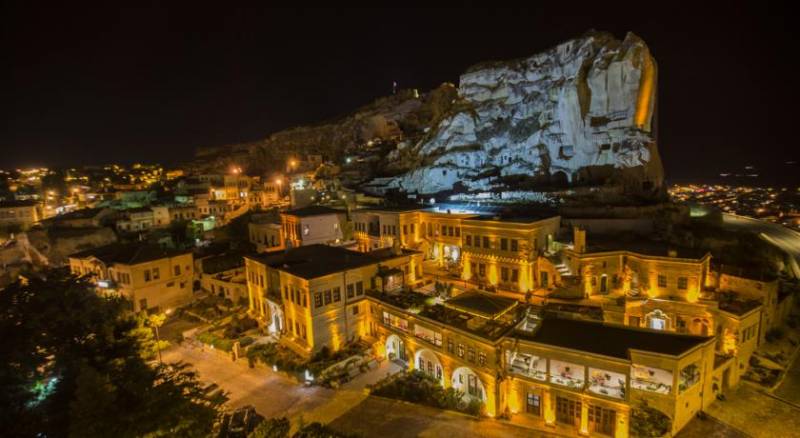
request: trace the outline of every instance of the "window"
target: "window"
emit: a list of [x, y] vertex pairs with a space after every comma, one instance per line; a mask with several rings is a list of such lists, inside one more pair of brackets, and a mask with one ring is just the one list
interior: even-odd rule
[[486, 355], [484, 352], [480, 352], [478, 356], [478, 361], [479, 365], [484, 366], [486, 365]]
[[314, 294], [314, 297], [315, 307], [320, 307], [323, 305], [322, 294], [319, 292], [318, 292]]
[[352, 315], [357, 315], [359, 312], [359, 307], [360, 306], [356, 305], [352, 307]]
[[541, 400], [539, 395], [531, 393], [528, 393], [527, 396], [526, 408], [526, 412], [533, 415], [540, 416], [541, 414]]
[[306, 340], [307, 339], [306, 326], [303, 324], [301, 324], [301, 335], [304, 340]]
[[488, 236], [483, 236], [483, 247], [486, 248], [490, 248], [490, 245]]
[[548, 287], [548, 273], [545, 271], [541, 271], [540, 274], [541, 283], [541, 287], [545, 288]]
[[470, 235], [466, 235], [465, 237], [466, 241], [465, 246], [471, 246], [472, 244], [472, 236]]
[[518, 240], [516, 239], [512, 239], [511, 242], [511, 251], [513, 252], [517, 252], [518, 250]]
[[688, 278], [686, 277], [679, 277], [677, 281], [677, 288], [681, 290], [685, 290], [688, 289]]
[[501, 267], [501, 281], [506, 282], [509, 280], [509, 269], [506, 267]]
[[151, 275], [149, 270], [145, 270], [144, 273], [144, 278], [145, 282], [149, 282], [151, 279]]
[[181, 270], [179, 265], [177, 265], [173, 267], [174, 271], [174, 275], [177, 276], [181, 275]]
[[667, 279], [665, 275], [658, 275], [657, 282], [658, 280], [658, 287], [663, 288], [667, 287]]
[[355, 295], [355, 285], [353, 284], [348, 284], [347, 287], [347, 298], [353, 298]]
[[518, 281], [518, 273], [519, 273], [518, 269], [512, 269], [511, 272], [511, 280], [512, 282], [517, 283]]
[[302, 294], [302, 306], [304, 307], [308, 307], [308, 301], [306, 292], [305, 293], [305, 290], [299, 292]]
[[462, 358], [464, 357], [465, 350], [465, 346], [463, 344], [459, 343], [458, 346], [458, 351], [457, 355]]
[[410, 230], [412, 235], [416, 234], [415, 233], [415, 224], [411, 223], [413, 224], [410, 224]]
[[452, 340], [453, 339], [448, 339], [447, 344], [447, 349], [448, 353], [453, 354], [454, 352], [454, 344]]
[[479, 271], [479, 275], [480, 277], [484, 277], [486, 273], [486, 268], [485, 264], [481, 263], [478, 265]]
[[285, 300], [289, 300], [289, 287], [285, 285], [284, 288], [284, 298]]
[[615, 431], [616, 417], [614, 410], [604, 408], [590, 405], [588, 408], [588, 421], [590, 425], [593, 425], [593, 431], [605, 435], [613, 436]]
[[333, 301], [335, 302], [339, 302], [341, 299], [341, 291], [340, 287], [337, 287], [333, 289]]
[[556, 397], [556, 420], [560, 423], [579, 426], [581, 419], [581, 402], [561, 397]]
[[145, 299], [140, 299], [139, 304], [139, 306], [140, 310], [144, 310], [148, 309], [148, 305], [146, 297]]
[[408, 235], [408, 227], [407, 225], [403, 225], [403, 235]]
[[468, 350], [468, 354], [467, 357], [468, 361], [473, 362], [474, 364], [476, 357], [474, 348], [470, 347]]
[[500, 241], [500, 249], [504, 251], [507, 251], [508, 249], [508, 239], [506, 238], [501, 238]]
[[356, 295], [361, 296], [359, 295], [363, 295], [364, 291], [363, 285], [363, 281], [358, 281], [356, 284]]
[[327, 305], [331, 303], [332, 299], [332, 294], [331, 290], [328, 290], [324, 291], [324, 304]]
[[460, 237], [461, 234], [460, 227], [455, 227], [455, 235], [456, 237]]
[[298, 322], [296, 320], [294, 323], [295, 331], [295, 333], [299, 335], [300, 333], [300, 326]]

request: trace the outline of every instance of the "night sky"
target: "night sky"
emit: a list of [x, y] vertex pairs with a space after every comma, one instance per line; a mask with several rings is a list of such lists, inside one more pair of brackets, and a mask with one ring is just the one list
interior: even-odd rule
[[0, 83], [0, 168], [38, 164], [51, 166], [135, 161], [173, 163], [188, 160], [196, 147], [256, 140], [284, 128], [331, 118], [390, 93], [393, 79], [404, 88], [430, 89], [445, 81], [457, 83], [460, 72], [479, 61], [529, 56], [592, 28], [611, 32], [621, 39], [630, 30], [646, 40], [659, 65], [659, 145], [670, 179], [698, 178], [751, 163], [776, 173], [788, 171], [783, 162], [798, 158], [796, 139], [798, 88], [797, 52], [789, 18], [794, 15], [780, 6], [761, 4], [703, 11], [704, 3], [669, 4], [659, 11], [650, 3], [633, 3], [630, 8], [588, 10], [569, 2], [549, 2], [557, 6], [528, 10], [477, 10], [462, 8], [435, 10], [344, 10], [287, 11], [238, 9], [197, 9], [184, 6], [141, 6], [135, 9], [105, 8], [49, 7], [24, 2], [3, 7], [0, 30], [5, 77]]

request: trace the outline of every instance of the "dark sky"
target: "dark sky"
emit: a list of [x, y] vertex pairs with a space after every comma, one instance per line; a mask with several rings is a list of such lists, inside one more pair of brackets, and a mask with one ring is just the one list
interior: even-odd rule
[[759, 4], [702, 10], [705, 2], [678, 4], [670, 2], [661, 11], [642, 1], [616, 10], [588, 10], [571, 2], [550, 2], [556, 6], [527, 10], [478, 10], [462, 8], [435, 10], [344, 10], [287, 11], [152, 5], [128, 9], [113, 6], [79, 9], [74, 1], [63, 7], [43, 7], [39, 1], [3, 6], [0, 30], [5, 79], [0, 81], [0, 168], [35, 164], [56, 165], [143, 161], [178, 162], [189, 157], [197, 146], [224, 144], [258, 139], [280, 129], [333, 117], [390, 92], [393, 79], [402, 87], [430, 89], [445, 81], [456, 82], [463, 69], [482, 60], [528, 56], [592, 28], [613, 32], [619, 39], [631, 30], [646, 40], [659, 65], [660, 148], [670, 178], [693, 177], [751, 163], [764, 167], [798, 157], [793, 127], [797, 123], [797, 49], [788, 19], [792, 14], [781, 6]]

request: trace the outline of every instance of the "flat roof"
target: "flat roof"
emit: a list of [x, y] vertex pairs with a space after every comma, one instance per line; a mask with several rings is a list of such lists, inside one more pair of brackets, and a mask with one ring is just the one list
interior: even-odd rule
[[708, 341], [709, 337], [694, 336], [614, 325], [609, 325], [597, 322], [553, 318], [543, 320], [537, 330], [532, 333], [520, 331], [515, 332], [516, 337], [538, 343], [622, 359], [629, 359], [629, 351], [633, 349], [674, 356], [678, 356]]
[[336, 247], [320, 244], [315, 244], [290, 249], [281, 253], [250, 255], [246, 257], [260, 262], [271, 267], [308, 280], [348, 270], [379, 263], [379, 262], [408, 255], [415, 252], [406, 250], [399, 255], [391, 251], [380, 250], [368, 253], [357, 252], [340, 247]]
[[589, 234], [586, 240], [587, 246], [586, 253], [593, 253], [619, 251], [628, 251], [649, 256], [669, 257], [669, 250], [675, 250], [678, 258], [695, 259], [699, 260], [705, 257], [709, 252], [703, 249], [674, 245], [667, 242], [654, 240], [632, 234], [596, 235]]
[[378, 212], [399, 213], [419, 211], [426, 209], [427, 207], [423, 205], [407, 205], [405, 206], [373, 206], [361, 208], [357, 209], [356, 212]]
[[78, 252], [70, 255], [71, 258], [82, 258], [94, 257], [102, 261], [107, 264], [113, 264], [115, 263], [133, 265], [175, 256], [191, 253], [191, 250], [179, 250], [163, 248], [157, 245], [149, 244], [131, 244], [113, 243], [107, 245]]
[[469, 220], [484, 221], [493, 221], [515, 223], [522, 223], [529, 224], [556, 217], [559, 215], [555, 213], [551, 214], [542, 213], [541, 215], [512, 214], [504, 215], [482, 215], [467, 219]]
[[519, 302], [515, 299], [483, 293], [478, 291], [469, 291], [445, 301], [444, 305], [450, 308], [482, 317], [488, 319], [494, 319], [514, 308]]
[[314, 206], [309, 206], [285, 211], [282, 214], [290, 215], [300, 217], [307, 217], [323, 215], [334, 214], [340, 214], [346, 212], [343, 210], [335, 209], [330, 207], [317, 205], [312, 205]]

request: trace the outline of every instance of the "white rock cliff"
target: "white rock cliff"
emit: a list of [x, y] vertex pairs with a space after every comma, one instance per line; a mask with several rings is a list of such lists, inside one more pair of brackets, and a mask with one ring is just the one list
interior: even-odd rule
[[508, 181], [526, 180], [533, 184], [562, 186], [597, 185], [616, 186], [628, 191], [659, 191], [663, 183], [663, 172], [655, 142], [654, 117], [656, 97], [657, 68], [646, 44], [630, 32], [622, 42], [608, 34], [592, 32], [585, 36], [565, 42], [547, 51], [522, 60], [486, 63], [472, 67], [460, 77], [457, 100], [451, 111], [413, 147], [421, 165], [389, 181], [385, 187], [426, 194], [452, 191], [479, 191], [508, 188]]

